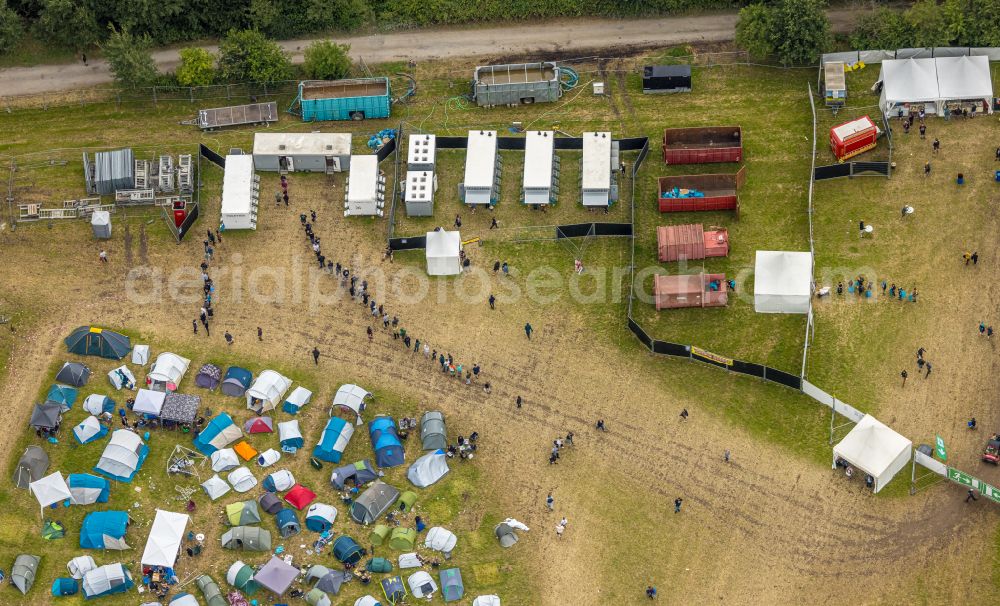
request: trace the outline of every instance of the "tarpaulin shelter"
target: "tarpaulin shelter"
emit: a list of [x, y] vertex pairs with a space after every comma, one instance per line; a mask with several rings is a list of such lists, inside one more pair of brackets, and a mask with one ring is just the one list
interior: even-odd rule
[[287, 413], [294, 415], [298, 413], [301, 408], [308, 404], [311, 399], [312, 395], [311, 391], [301, 386], [297, 386], [285, 400], [282, 406], [282, 410]]
[[74, 505], [87, 505], [97, 503], [104, 503], [108, 502], [110, 490], [110, 483], [108, 479], [90, 474], [78, 473], [68, 475], [67, 482], [71, 496], [71, 503]]
[[196, 579], [196, 583], [203, 596], [207, 606], [228, 606], [226, 601], [217, 582], [208, 575], [202, 575]]
[[77, 387], [81, 387], [86, 384], [91, 374], [91, 370], [84, 364], [73, 362], [66, 362], [55, 377], [55, 381]]
[[226, 472], [240, 466], [240, 460], [233, 448], [228, 447], [216, 451], [210, 455], [211, 467], [214, 472]]
[[230, 526], [234, 527], [260, 523], [261, 519], [256, 500], [252, 499], [226, 505], [225, 510], [226, 518]]
[[94, 470], [103, 475], [112, 479], [124, 482], [130, 482], [135, 475], [141, 468], [149, 452], [149, 448], [136, 433], [120, 428], [112, 433], [111, 438]]
[[58, 471], [34, 481], [29, 484], [29, 491], [36, 499], [39, 503], [41, 510], [53, 504], [62, 502], [71, 499], [71, 494], [68, 486], [61, 472]]
[[407, 477], [411, 483], [420, 488], [424, 488], [433, 484], [439, 480], [450, 471], [447, 462], [447, 453], [443, 450], [438, 450], [419, 457], [407, 470]]
[[877, 494], [901, 470], [909, 463], [912, 449], [912, 442], [869, 415], [865, 415], [845, 437], [833, 449], [833, 467], [837, 468], [837, 460], [843, 460], [874, 479], [873, 491]]
[[93, 416], [88, 416], [73, 428], [73, 434], [78, 443], [82, 445], [98, 440], [106, 436], [109, 430], [107, 426], [101, 424], [97, 417]]
[[161, 420], [179, 423], [194, 423], [201, 405], [201, 400], [200, 396], [172, 392], [174, 393], [167, 393], [159, 416]]
[[82, 406], [83, 410], [93, 415], [100, 415], [105, 412], [113, 413], [116, 407], [115, 402], [108, 396], [101, 394], [91, 394], [85, 398]]
[[137, 414], [145, 414], [155, 417], [159, 417], [166, 396], [165, 392], [151, 390], [149, 389], [139, 389], [136, 395], [133, 406], [132, 411]]
[[49, 467], [49, 458], [45, 450], [38, 446], [29, 446], [25, 450], [18, 462], [13, 475], [13, 482], [17, 488], [28, 489], [30, 483], [42, 477]]
[[74, 579], [66, 577], [61, 577], [54, 580], [51, 589], [51, 594], [55, 597], [61, 597], [75, 595], [79, 590], [79, 583]]
[[247, 399], [247, 408], [255, 411], [259, 414], [272, 410], [277, 407], [283, 396], [291, 386], [291, 380], [277, 372], [272, 370], [264, 370], [244, 393]]
[[347, 564], [356, 564], [365, 554], [365, 550], [360, 547], [355, 540], [346, 535], [342, 535], [335, 540], [333, 546], [333, 555], [339, 562]]
[[312, 531], [321, 533], [331, 529], [337, 515], [337, 511], [333, 506], [323, 503], [314, 503], [309, 506], [307, 511], [305, 520], [307, 528]]
[[87, 513], [83, 520], [80, 531], [80, 547], [86, 549], [124, 550], [130, 548], [125, 540], [125, 536], [129, 520], [127, 512], [110, 510]]
[[754, 286], [754, 310], [759, 313], [783, 313], [806, 314], [809, 310], [812, 287], [812, 254], [808, 252], [766, 251], [756, 251]]
[[354, 432], [354, 427], [344, 420], [338, 417], [331, 417], [327, 422], [319, 440], [312, 453], [313, 457], [325, 461], [335, 463], [339, 462]]
[[505, 522], [499, 524], [495, 527], [494, 532], [503, 548], [508, 548], [517, 543], [519, 539], [513, 527]]
[[48, 391], [46, 397], [46, 403], [59, 403], [63, 412], [70, 410], [77, 399], [78, 393], [77, 389], [69, 386], [57, 384], [53, 384]]
[[379, 518], [393, 505], [400, 494], [399, 490], [378, 479], [356, 499], [350, 506], [350, 517], [356, 522], [362, 524], [369, 524], [374, 522]]
[[464, 585], [462, 579], [460, 570], [457, 568], [453, 568], [440, 571], [439, 577], [442, 595], [445, 602], [450, 602], [460, 600], [464, 595]]
[[668, 262], [688, 260], [696, 260], [714, 257], [727, 257], [729, 252], [729, 241], [728, 230], [724, 228], [712, 228], [706, 231], [701, 224], [687, 224], [683, 225], [659, 226], [657, 229], [658, 257], [661, 262]]
[[442, 527], [432, 527], [426, 536], [424, 545], [426, 548], [446, 553], [451, 553], [457, 544], [457, 536], [452, 532]]
[[335, 469], [331, 475], [331, 482], [333, 486], [339, 490], [343, 490], [348, 483], [350, 483], [359, 487], [378, 478], [378, 475], [370, 461], [366, 459], [341, 467]]
[[259, 416], [248, 419], [244, 424], [243, 431], [248, 434], [265, 433], [270, 433], [274, 432], [273, 421], [269, 416]]
[[493, 595], [482, 595], [474, 599], [472, 606], [501, 606], [501, 601], [499, 596]]
[[446, 449], [448, 446], [444, 416], [440, 411], [428, 411], [421, 417], [420, 426], [420, 433], [423, 450], [429, 450]]
[[294, 581], [299, 572], [298, 568], [287, 563], [282, 559], [272, 556], [270, 560], [256, 573], [254, 578], [258, 585], [280, 596], [286, 592]]
[[41, 558], [37, 556], [25, 554], [21, 554], [16, 557], [11, 570], [11, 583], [23, 594], [27, 594], [33, 585]]
[[258, 586], [254, 579], [254, 569], [248, 565], [241, 561], [237, 561], [227, 570], [226, 579], [229, 584], [251, 596], [258, 590]]
[[131, 349], [130, 338], [119, 333], [91, 326], [81, 326], [74, 330], [64, 341], [70, 353], [81, 355], [89, 355], [98, 356], [109, 359], [123, 359]]
[[300, 511], [307, 507], [317, 498], [314, 492], [300, 484], [297, 484], [284, 495], [284, 500], [293, 507]]
[[295, 480], [293, 475], [290, 471], [282, 469], [267, 475], [262, 482], [262, 487], [269, 492], [281, 492], [291, 489], [295, 484]]
[[410, 593], [416, 598], [425, 598], [429, 600], [438, 589], [437, 585], [428, 572], [421, 570], [409, 576], [407, 582], [410, 588]]
[[125, 566], [120, 563], [114, 563], [96, 568], [85, 575], [82, 582], [84, 597], [89, 599], [122, 593], [126, 592], [134, 586], [131, 575]]
[[376, 465], [385, 468], [401, 465], [405, 462], [404, 451], [393, 419], [389, 416], [379, 415], [368, 424], [370, 439], [375, 453]]
[[349, 573], [341, 570], [331, 570], [321, 565], [314, 565], [309, 570], [306, 576], [305, 583], [316, 582], [315, 588], [327, 593], [338, 594], [343, 583], [347, 581], [350, 577]]
[[654, 297], [656, 310], [679, 308], [698, 307], [721, 307], [726, 305], [728, 301], [728, 295], [725, 274], [707, 274], [701, 273], [692, 275], [668, 275], [658, 274], [654, 275]]
[[306, 603], [310, 606], [331, 606], [332, 602], [327, 594], [318, 588], [314, 588], [305, 594]]
[[462, 242], [460, 232], [439, 230], [426, 232], [425, 251], [427, 270], [428, 275], [436, 276], [459, 275], [462, 269], [461, 260]]
[[225, 447], [242, 437], [242, 433], [229, 414], [223, 412], [211, 419], [203, 430], [195, 437], [193, 442], [196, 449], [208, 457], [216, 451]]
[[224, 533], [221, 538], [221, 546], [226, 549], [256, 551], [270, 551], [272, 546], [271, 533], [267, 530], [262, 528], [251, 526], [236, 526]]
[[367, 403], [374, 397], [371, 393], [357, 385], [351, 384], [346, 384], [339, 387], [333, 399], [331, 413], [338, 413], [348, 415], [354, 417], [356, 425], [362, 423], [361, 413], [366, 409]]
[[258, 483], [256, 478], [248, 468], [241, 466], [230, 472], [227, 478], [235, 491], [239, 493], [243, 493], [253, 489]]
[[391, 572], [393, 568], [392, 564], [387, 558], [377, 557], [369, 560], [366, 564], [365, 568], [370, 572], [382, 574]]
[[155, 516], [140, 563], [144, 566], [154, 566], [173, 567], [178, 555], [187, 525], [189, 521], [189, 515], [157, 509]]
[[136, 386], [136, 378], [130, 369], [127, 366], [123, 365], [108, 372], [107, 375], [111, 384], [116, 390], [127, 389], [134, 389]]
[[402, 492], [398, 500], [398, 509], [405, 513], [411, 511], [417, 499], [417, 495], [415, 492], [407, 490]]
[[403, 551], [412, 550], [416, 542], [417, 534], [415, 528], [396, 527], [392, 529], [388, 543], [389, 547], [397, 551]]
[[132, 363], [139, 366], [143, 366], [148, 363], [150, 355], [150, 347], [146, 344], [136, 344], [133, 348], [131, 359]]
[[169, 391], [175, 391], [189, 368], [190, 360], [169, 352], [159, 354], [147, 376], [146, 383], [153, 389]]
[[67, 564], [67, 569], [73, 579], [79, 580], [82, 579], [85, 574], [91, 570], [95, 569], [97, 566], [92, 556], [89, 555], [73, 557]]
[[237, 443], [233, 448], [237, 455], [245, 461], [253, 460], [258, 454], [257, 450], [245, 440], [244, 440]]
[[45, 429], [50, 430], [55, 428], [60, 424], [62, 407], [56, 403], [35, 405], [29, 422], [31, 427], [38, 429]]
[[272, 448], [260, 454], [256, 459], [257, 463], [260, 467], [265, 468], [273, 465], [279, 461], [281, 457], [280, 452]]
[[276, 494], [270, 492], [266, 492], [258, 497], [258, 501], [262, 510], [269, 514], [274, 515], [281, 511], [284, 507], [284, 506], [281, 500]]
[[389, 526], [385, 524], [377, 524], [373, 526], [369, 536], [369, 543], [374, 546], [381, 546], [388, 538], [391, 532], [391, 530]]
[[283, 509], [278, 511], [275, 518], [276, 524], [282, 537], [285, 538], [292, 536], [301, 532], [301, 526], [294, 510], [288, 509]]
[[221, 392], [227, 396], [236, 397], [243, 396], [252, 382], [252, 373], [248, 370], [240, 367], [232, 366], [227, 369], [221, 385]]
[[205, 363], [199, 370], [195, 378], [195, 386], [203, 388], [213, 390], [217, 388], [221, 381], [221, 369], [217, 366], [210, 363]]
[[281, 422], [278, 425], [279, 440], [282, 450], [288, 451], [294, 449], [302, 448], [304, 445], [304, 441], [297, 418], [289, 421]]
[[402, 579], [398, 576], [382, 579], [380, 583], [387, 602], [393, 605], [403, 603], [407, 594]]
[[201, 484], [201, 487], [209, 498], [214, 501], [228, 493], [231, 489], [230, 485], [216, 473], [210, 478]]

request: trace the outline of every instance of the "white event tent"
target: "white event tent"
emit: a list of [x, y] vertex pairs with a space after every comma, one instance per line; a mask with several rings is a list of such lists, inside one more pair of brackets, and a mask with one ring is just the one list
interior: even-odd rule
[[768, 251], [756, 251], [754, 289], [754, 310], [759, 313], [783, 313], [804, 314], [809, 312], [812, 278], [812, 255], [808, 252]]
[[839, 458], [874, 478], [874, 492], [879, 492], [911, 460], [912, 442], [869, 415], [865, 415], [833, 450], [834, 469]]
[[461, 234], [457, 231], [447, 231], [442, 230], [426, 232], [426, 251], [427, 273], [432, 276], [449, 275], [455, 275], [461, 273]]
[[155, 518], [151, 527], [140, 563], [144, 566], [154, 566], [173, 567], [179, 551], [189, 519], [189, 515], [172, 512], [157, 509]]

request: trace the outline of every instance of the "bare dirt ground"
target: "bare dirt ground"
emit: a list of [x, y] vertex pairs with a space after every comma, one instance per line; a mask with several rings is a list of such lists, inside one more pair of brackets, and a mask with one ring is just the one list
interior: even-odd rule
[[[448, 28], [407, 31], [351, 37], [337, 37], [331, 39], [351, 46], [351, 56], [369, 63], [479, 56], [487, 63], [490, 57], [520, 56], [528, 53], [577, 51], [581, 54], [602, 49], [631, 50], [685, 43], [729, 41], [733, 39], [736, 17], [735, 13], [714, 13], [704, 15], [625, 20], [583, 19], [539, 23], [503, 25], [470, 29]], [[0, 90], [5, 95], [34, 94], [107, 84], [113, 81], [107, 63], [102, 60], [92, 60], [88, 66], [77, 64], [48, 65], [0, 70]], [[856, 10], [829, 10], [832, 29], [836, 32], [848, 32], [855, 21]], [[179, 62], [178, 48], [153, 52], [157, 66], [164, 71], [173, 71]], [[282, 41], [281, 46], [291, 54], [293, 63], [301, 63], [303, 50], [313, 39]], [[205, 46], [213, 52], [217, 52], [217, 46]]]
[[[740, 386], [757, 384], [712, 370], [665, 361], [595, 338], [584, 312], [561, 304], [511, 303], [492, 313], [486, 305], [462, 302], [446, 281], [443, 299], [411, 301], [373, 289], [411, 334], [466, 363], [478, 361], [494, 387], [491, 396], [447, 378], [421, 356], [406, 351], [379, 326], [372, 344], [364, 337], [369, 315], [343, 298], [313, 307], [307, 290], [311, 260], [297, 215], [315, 207], [325, 254], [354, 268], [379, 268], [396, 277], [408, 264], [380, 262], [382, 223], [341, 217], [342, 180], [292, 176], [292, 209], [263, 207], [258, 232], [227, 235], [212, 268], [220, 291], [212, 338], [190, 335], [197, 305], [170, 300], [167, 281], [157, 278], [124, 283], [128, 272], [120, 229], [109, 247], [112, 263], [101, 267], [86, 225], [31, 226], [0, 233], [0, 284], [16, 285], [17, 303], [37, 306], [41, 321], [18, 336], [10, 378], [0, 385], [0, 401], [19, 403], [0, 409], [0, 424], [21, 428], [47, 366], [63, 352], [62, 338], [72, 327], [93, 322], [137, 330], [146, 343], [176, 343], [206, 354], [225, 347], [221, 332], [231, 330], [242, 353], [267, 364], [310, 365], [312, 346], [322, 350], [320, 368], [331, 380], [324, 392], [347, 380], [379, 387], [440, 409], [466, 427], [477, 427], [487, 448], [477, 460], [484, 470], [477, 498], [495, 503], [533, 527], [524, 541], [500, 556], [525, 559], [538, 604], [560, 604], [570, 595], [577, 604], [642, 603], [645, 584], [654, 582], [669, 603], [722, 601], [747, 604], [908, 602], [918, 597], [933, 603], [967, 602], [993, 594], [989, 567], [969, 564], [989, 561], [994, 510], [983, 502], [965, 507], [952, 489], [930, 491], [914, 498], [877, 498], [827, 468], [750, 437], [699, 403], [715, 391], [725, 406], [741, 406]], [[218, 208], [210, 204], [194, 237], [178, 246], [151, 234], [147, 265], [168, 273], [181, 266], [195, 271], [201, 256], [200, 231], [217, 220]], [[557, 466], [545, 463], [552, 438], [574, 430], [577, 444]], [[561, 514], [571, 519], [566, 535], [557, 541], [552, 528]], [[329, 276], [314, 276], [322, 293], [337, 292]], [[253, 298], [232, 281], [238, 272], [243, 289], [255, 288], [273, 303]], [[550, 490], [556, 498], [556, 513], [546, 513], [542, 502]], [[602, 435], [592, 429], [596, 418], [604, 418], [611, 432]], [[521, 330], [526, 320], [534, 324], [536, 335], [529, 343]], [[671, 502], [678, 495], [685, 499], [683, 513], [674, 515]], [[262, 193], [276, 188], [274, 175], [264, 175]], [[480, 267], [492, 259], [474, 250], [472, 260]], [[676, 415], [685, 406], [693, 417], [681, 425]], [[720, 457], [727, 447], [735, 455], [726, 466]], [[265, 342], [255, 342], [257, 325], [265, 329]], [[775, 431], [797, 431], [793, 419]], [[5, 449], [1, 462], [6, 469], [13, 454]], [[523, 409], [513, 407], [516, 395], [526, 398]], [[570, 273], [570, 255], [558, 272]], [[876, 594], [871, 583], [875, 570], [880, 583]], [[163, 296], [142, 300], [162, 287]]]

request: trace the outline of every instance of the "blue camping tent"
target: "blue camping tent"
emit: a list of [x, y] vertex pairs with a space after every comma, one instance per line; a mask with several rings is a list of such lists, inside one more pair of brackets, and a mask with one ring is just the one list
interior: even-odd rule
[[101, 511], [89, 513], [84, 519], [80, 531], [80, 547], [87, 549], [128, 549], [124, 539], [128, 522], [128, 514], [124, 511], [115, 511]]
[[68, 475], [67, 482], [71, 495], [71, 502], [75, 505], [85, 505], [95, 503], [104, 503], [108, 502], [110, 487], [110, 483], [108, 479], [90, 474], [76, 473]]
[[227, 370], [221, 383], [221, 392], [226, 395], [233, 397], [242, 397], [251, 384], [253, 377], [250, 371], [242, 367], [231, 366]]
[[65, 340], [68, 350], [72, 353], [83, 355], [92, 355], [112, 359], [120, 359], [126, 356], [132, 348], [128, 337], [115, 332], [89, 326], [81, 326], [76, 329]]
[[126, 567], [120, 563], [116, 563], [95, 568], [84, 575], [82, 584], [84, 596], [87, 600], [126, 592], [134, 586], [131, 575]]
[[354, 427], [346, 421], [338, 417], [333, 417], [328, 420], [318, 444], [313, 448], [313, 457], [328, 462], [339, 463], [354, 431]]
[[116, 406], [115, 402], [108, 396], [100, 394], [91, 394], [84, 399], [83, 406], [84, 411], [96, 416], [100, 415], [105, 412], [114, 413]]
[[57, 597], [74, 595], [78, 592], [79, 588], [77, 580], [67, 577], [56, 578], [52, 585], [51, 592], [53, 596]]
[[281, 535], [284, 538], [297, 534], [302, 530], [294, 510], [286, 508], [279, 511], [275, 516], [275, 520]]
[[379, 415], [369, 423], [369, 435], [375, 453], [376, 465], [385, 468], [404, 464], [404, 451], [396, 429], [394, 420], [390, 416]]
[[193, 439], [194, 447], [204, 455], [209, 456], [242, 436], [242, 432], [228, 413], [220, 413], [212, 419], [200, 433]]
[[108, 426], [103, 424], [94, 416], [88, 416], [73, 428], [73, 434], [78, 443], [82, 445], [101, 439], [106, 436], [109, 430]]
[[63, 412], [70, 410], [75, 402], [77, 398], [78, 393], [77, 389], [69, 386], [57, 384], [53, 384], [48, 391], [46, 398], [46, 403], [53, 402], [61, 404]]
[[335, 540], [333, 547], [333, 554], [336, 559], [342, 563], [347, 563], [356, 564], [367, 553], [357, 543], [354, 539], [346, 535], [342, 535]]

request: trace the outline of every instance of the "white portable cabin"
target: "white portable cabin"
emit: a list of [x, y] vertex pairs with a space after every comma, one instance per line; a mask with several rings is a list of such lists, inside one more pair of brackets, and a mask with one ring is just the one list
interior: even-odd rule
[[583, 206], [592, 207], [606, 207], [617, 198], [613, 191], [613, 168], [612, 137], [610, 132], [584, 132], [583, 140], [581, 182]]
[[404, 193], [407, 216], [433, 216], [433, 200], [437, 187], [437, 178], [433, 171], [426, 170], [411, 170], [407, 171]]
[[502, 163], [498, 147], [497, 131], [469, 131], [468, 137], [466, 162], [463, 182], [460, 186], [461, 200], [468, 205], [494, 205], [498, 202]]
[[555, 202], [558, 193], [559, 159], [554, 150], [554, 139], [555, 133], [551, 131], [528, 131], [526, 135], [523, 179], [522, 200], [525, 204], [534, 205], [547, 205]]
[[248, 155], [227, 155], [225, 160], [220, 221], [222, 230], [247, 229], [256, 229], [259, 203], [259, 179], [254, 171], [254, 158]]
[[385, 178], [379, 172], [378, 158], [374, 155], [356, 155], [351, 158], [351, 167], [345, 200], [345, 216], [383, 216], [385, 189]]
[[411, 134], [408, 139], [407, 166], [408, 170], [413, 171], [435, 171], [436, 146], [436, 135], [428, 134]]
[[328, 173], [345, 171], [350, 167], [352, 140], [352, 133], [281, 133], [261, 132], [254, 135], [253, 157], [255, 166], [259, 171], [302, 172], [324, 172]]

